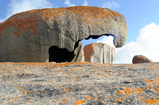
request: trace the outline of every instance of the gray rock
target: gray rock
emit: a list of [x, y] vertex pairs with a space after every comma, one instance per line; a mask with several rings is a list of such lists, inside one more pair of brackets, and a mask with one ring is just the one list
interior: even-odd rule
[[107, 44], [99, 43], [93, 43], [88, 45], [87, 44], [84, 48], [84, 51], [85, 61], [89, 62], [93, 62], [106, 63], [112, 63], [115, 58], [115, 49]]
[[91, 101], [91, 102], [86, 105], [103, 105], [105, 104], [99, 101]]
[[158, 78], [159, 70], [159, 63], [151, 63], [129, 64], [105, 64], [85, 62], [60, 63], [49, 62], [37, 63], [30, 62], [28, 63], [18, 63], [0, 62], [0, 105], [45, 105], [143, 105], [152, 104], [159, 105], [159, 76]]
[[126, 21], [125, 17], [117, 12], [107, 9], [96, 7], [78, 6], [73, 7], [63, 8], [56, 8], [38, 9], [20, 13], [16, 14], [12, 16], [4, 22], [0, 24], [0, 49], [4, 49], [0, 51], [0, 61], [31, 62], [49, 62], [49, 48], [55, 46], [62, 49], [66, 49], [70, 52], [75, 51], [75, 44], [79, 42], [84, 39], [90, 38], [90, 37], [94, 38], [98, 38], [102, 35], [114, 35], [114, 44], [117, 48], [123, 46], [126, 40], [127, 34], [127, 28]]

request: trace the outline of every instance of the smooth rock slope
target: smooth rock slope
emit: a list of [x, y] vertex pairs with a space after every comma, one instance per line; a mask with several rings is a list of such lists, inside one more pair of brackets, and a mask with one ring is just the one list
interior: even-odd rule
[[115, 49], [107, 44], [101, 43], [91, 43], [93, 44], [86, 45], [84, 48], [84, 53], [85, 61], [90, 62], [95, 62], [104, 63], [102, 64], [107, 63], [112, 63], [115, 58]]
[[153, 63], [129, 64], [110, 64], [90, 63], [86, 62], [76, 63], [56, 63], [50, 62], [52, 63], [0, 63], [0, 104], [11, 105], [19, 105], [23, 104], [38, 105], [100, 105], [102, 104], [107, 105], [109, 104], [114, 105], [118, 104], [127, 105], [137, 105], [154, 104], [159, 105], [159, 63]]
[[[114, 35], [114, 44], [117, 48], [123, 46], [126, 40], [127, 34], [127, 29], [126, 20], [124, 16], [117, 12], [113, 11], [109, 9], [105, 9], [97, 7], [79, 6], [63, 8], [56, 8], [38, 9], [20, 13], [14, 15], [2, 23], [0, 23], [0, 49], [4, 49], [0, 51], [0, 62], [6, 61], [19, 62], [48, 62], [50, 58], [49, 51], [50, 48], [54, 48], [54, 46], [58, 48], [58, 50], [65, 49], [69, 52], [74, 52], [79, 42], [84, 39], [91, 38], [97, 38], [103, 35]], [[76, 56], [76, 55], [72, 56], [72, 61]], [[72, 55], [67, 55], [70, 56]]]

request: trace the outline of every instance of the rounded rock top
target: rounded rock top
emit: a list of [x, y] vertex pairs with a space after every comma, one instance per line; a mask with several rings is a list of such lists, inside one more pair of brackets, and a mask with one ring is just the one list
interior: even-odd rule
[[149, 59], [145, 56], [141, 55], [136, 55], [135, 57], [134, 55], [132, 62], [133, 64], [142, 63], [153, 63], [153, 61]]

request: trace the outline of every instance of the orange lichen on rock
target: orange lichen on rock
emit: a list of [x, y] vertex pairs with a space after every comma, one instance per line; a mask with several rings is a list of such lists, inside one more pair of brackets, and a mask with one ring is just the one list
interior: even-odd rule
[[58, 101], [58, 103], [65, 103], [70, 101], [67, 100], [61, 100], [63, 101]]
[[89, 60], [90, 59], [92, 54], [93, 54], [94, 50], [93, 50], [92, 46], [86, 45], [84, 48], [84, 52], [85, 60]]
[[28, 93], [28, 91], [27, 91], [21, 87], [17, 87], [18, 91], [22, 92], [23, 93]]
[[123, 92], [124, 91], [120, 90], [115, 93], [117, 94], [123, 94]]
[[129, 95], [131, 95], [132, 91], [132, 88], [128, 87], [125, 87], [125, 91], [124, 92]]
[[149, 68], [155, 70], [157, 68], [154, 67]]
[[97, 98], [96, 98], [92, 101], [97, 101], [99, 99]]
[[10, 27], [17, 27], [17, 29], [14, 33], [17, 37], [18, 38], [20, 37], [19, 32], [20, 30], [24, 32], [25, 34], [28, 30], [32, 30], [34, 34], [37, 34], [37, 30], [36, 26], [38, 26], [38, 23], [44, 21], [38, 17], [40, 17], [40, 14], [32, 11], [27, 11], [29, 12], [24, 12], [17, 14], [14, 15], [8, 19], [4, 22], [2, 24], [0, 27], [0, 35], [2, 35], [2, 31], [7, 28]]
[[32, 101], [29, 100], [25, 102], [29, 103]]
[[117, 101], [121, 101], [126, 99], [124, 98], [121, 98], [117, 99]]
[[76, 7], [61, 8], [44, 9], [43, 10], [43, 17], [49, 16], [53, 16], [55, 17], [68, 14], [74, 14], [76, 15], [75, 18], [79, 18], [76, 16], [79, 16], [84, 17], [88, 19], [89, 18], [93, 18], [97, 19], [102, 18], [100, 19], [109, 18], [109, 16], [112, 16], [116, 18], [120, 16], [121, 16], [121, 14], [117, 12], [110, 10], [109, 9], [105, 10], [102, 8], [98, 7], [82, 6], [74, 6]]
[[18, 98], [17, 98], [17, 96], [13, 97], [11, 100], [13, 103], [17, 102], [15, 101], [20, 99]]
[[144, 98], [140, 96], [138, 99], [139, 100], [144, 100]]
[[135, 92], [138, 94], [142, 94], [143, 89], [141, 88], [135, 88], [134, 91]]
[[69, 90], [66, 89], [62, 91], [66, 92]]
[[19, 29], [15, 32], [14, 33], [17, 37], [18, 39], [20, 37], [19, 32], [18, 34], [19, 30]]
[[131, 93], [143, 94], [142, 93], [143, 89], [141, 88], [136, 88], [124, 87], [124, 90], [120, 90], [115, 93], [118, 94], [123, 94], [123, 92], [126, 94], [131, 95]]
[[77, 62], [74, 64], [79, 65], [87, 65], [88, 64], [93, 65], [93, 63], [87, 62]]
[[147, 99], [143, 102], [147, 103], [152, 104], [157, 104], [157, 103], [159, 100], [155, 97], [152, 99]]
[[[71, 65], [75, 64], [76, 65], [84, 65], [91, 64], [93, 63], [85, 62], [68, 62], [64, 63], [55, 63], [50, 66], [53, 67], [59, 67]], [[67, 73], [70, 74], [72, 72], [70, 71]], [[80, 72], [79, 70], [78, 72]], [[41, 63], [40, 62], [40, 64], [41, 64]], [[42, 62], [42, 64], [43, 64], [43, 63]]]
[[83, 104], [87, 101], [83, 100], [78, 100], [75, 104], [76, 105]]
[[104, 94], [102, 92], [98, 92], [98, 94]]
[[73, 63], [58, 63], [53, 66], [55, 67], [60, 67], [70, 65]]
[[145, 80], [144, 82], [148, 83], [149, 82], [153, 82], [153, 80]]
[[[47, 66], [48, 63], [49, 67], [59, 67], [66, 66], [74, 64], [78, 65], [82, 65], [83, 63], [83, 65], [90, 64], [92, 63], [86, 62], [71, 62], [61, 63], [49, 62], [50, 63], [42, 62], [17, 62], [18, 65], [25, 65], [29, 66], [27, 65], [37, 66], [41, 65], [43, 68], [43, 64], [45, 66]], [[8, 64], [13, 64], [15, 63], [7, 62], [5, 63]], [[50, 66], [49, 64], [51, 63], [53, 65]], [[69, 73], [69, 72], [68, 71], [68, 73]]]
[[154, 91], [159, 92], [159, 87]]
[[93, 76], [93, 74], [89, 74], [89, 76]]
[[[35, 66], [38, 65], [36, 66], [41, 65], [45, 65], [47, 63], [43, 62], [18, 62], [15, 64], [22, 65], [33, 65]], [[11, 63], [11, 62], [10, 61], [10, 63]]]
[[[76, 7], [60, 8], [53, 8], [41, 9], [37, 9], [29, 11], [16, 14], [12, 16], [4, 22], [2, 23], [0, 23], [0, 35], [2, 35], [2, 31], [7, 28], [10, 27], [17, 27], [17, 29], [14, 33], [17, 37], [18, 38], [20, 37], [19, 32], [20, 30], [25, 32], [23, 33], [25, 33], [29, 30], [32, 30], [34, 34], [37, 34], [37, 27], [40, 21], [41, 22], [50, 21], [54, 21], [55, 18], [55, 20], [61, 16], [67, 17], [68, 16], [71, 14], [74, 14], [75, 19], [78, 19], [80, 15], [81, 18], [82, 16], [83, 21], [87, 21], [92, 23], [95, 24], [97, 23], [93, 21], [95, 20], [109, 18], [109, 16], [115, 17], [116, 18], [122, 15], [117, 12], [110, 10], [105, 10], [102, 8], [96, 7], [78, 6], [74, 6]], [[98, 22], [102, 23], [101, 21]], [[83, 19], [84, 17], [85, 19]]]
[[95, 99], [93, 97], [89, 96], [85, 97], [88, 99]]

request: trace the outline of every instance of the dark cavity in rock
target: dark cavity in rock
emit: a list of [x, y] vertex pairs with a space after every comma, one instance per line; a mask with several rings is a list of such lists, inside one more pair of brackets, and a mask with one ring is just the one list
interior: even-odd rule
[[75, 55], [74, 56], [74, 51], [70, 52], [66, 49], [65, 48], [61, 48], [63, 49], [56, 47], [58, 46], [53, 46], [49, 48], [49, 62], [71, 62]]
[[58, 62], [56, 63], [65, 62], [70, 62], [77, 61], [81, 61], [81, 60], [83, 56], [83, 49], [82, 44], [80, 41], [76, 43], [73, 51], [71, 52], [70, 52], [65, 48], [59, 48], [56, 46], [51, 46], [49, 49], [49, 62]]

